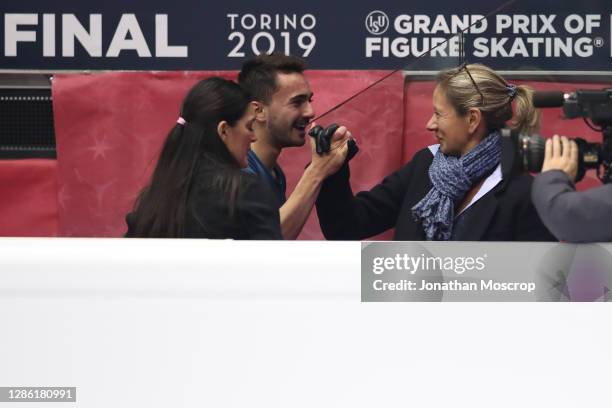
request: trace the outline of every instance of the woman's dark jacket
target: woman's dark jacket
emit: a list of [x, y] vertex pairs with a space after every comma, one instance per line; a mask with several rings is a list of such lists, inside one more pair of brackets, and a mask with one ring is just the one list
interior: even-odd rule
[[[322, 230], [326, 239], [343, 240], [361, 240], [383, 232], [391, 228], [395, 228], [394, 240], [411, 241], [426, 240], [425, 235], [421, 225], [413, 219], [411, 208], [419, 202], [429, 191], [432, 187], [428, 172], [434, 157], [430, 149], [426, 148], [415, 154], [412, 160], [399, 170], [390, 175], [369, 191], [361, 192], [354, 196], [349, 183], [350, 171], [347, 163], [336, 173], [324, 182], [316, 204], [317, 212]], [[515, 167], [515, 151], [511, 141], [505, 137], [502, 141], [502, 153], [501, 162], [502, 180], [488, 192], [464, 211], [455, 222], [452, 240], [479, 241], [550, 241], [555, 239], [544, 226], [538, 216], [530, 199], [530, 191], [533, 179], [530, 175], [518, 172]]]
[[[265, 240], [282, 239], [278, 204], [274, 195], [270, 188], [260, 177], [241, 171], [235, 170], [238, 174], [239, 185], [233, 212], [230, 207], [228, 195], [220, 185], [218, 176], [219, 168], [214, 166], [201, 163], [195, 171], [187, 200], [184, 233], [185, 238], [235, 239], [240, 240]], [[127, 216], [128, 231], [126, 237], [134, 236], [134, 223], [137, 213], [133, 213]]]

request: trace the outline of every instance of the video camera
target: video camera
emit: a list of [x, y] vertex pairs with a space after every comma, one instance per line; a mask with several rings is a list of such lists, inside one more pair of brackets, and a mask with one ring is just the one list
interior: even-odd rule
[[[580, 181], [584, 176], [587, 169], [596, 169], [598, 178], [604, 183], [612, 183], [612, 88], [599, 90], [579, 90], [569, 93], [564, 93], [559, 91], [535, 92], [533, 101], [536, 108], [562, 107], [565, 119], [584, 118], [585, 122], [590, 128], [603, 134], [603, 143], [590, 143], [580, 137], [574, 139], [578, 146], [578, 169], [576, 181]], [[526, 135], [510, 134], [518, 147], [518, 153], [523, 170], [531, 172], [540, 172], [543, 163], [545, 139], [538, 135]], [[603, 167], [603, 175], [599, 172]]]

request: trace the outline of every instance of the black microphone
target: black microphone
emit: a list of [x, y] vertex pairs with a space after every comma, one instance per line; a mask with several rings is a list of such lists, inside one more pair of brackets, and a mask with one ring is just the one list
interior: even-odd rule
[[536, 108], [563, 107], [565, 98], [564, 92], [558, 91], [545, 91], [541, 92], [535, 92], [533, 96], [533, 103]]

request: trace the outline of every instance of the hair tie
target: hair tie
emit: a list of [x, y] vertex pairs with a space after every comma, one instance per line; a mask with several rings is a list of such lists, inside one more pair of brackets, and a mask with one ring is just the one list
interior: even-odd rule
[[176, 122], [177, 123], [180, 125], [184, 126], [186, 124], [186, 120], [183, 118], [179, 116]]
[[517, 86], [514, 84], [509, 84], [506, 86], [507, 92], [508, 90], [508, 95], [510, 98], [510, 100], [513, 100], [515, 97], [517, 93]]

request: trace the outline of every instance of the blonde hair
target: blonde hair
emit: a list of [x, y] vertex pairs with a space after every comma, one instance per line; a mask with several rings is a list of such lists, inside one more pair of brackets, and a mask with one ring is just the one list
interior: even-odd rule
[[[539, 131], [540, 113], [533, 105], [533, 95], [534, 91], [531, 87], [524, 85], [512, 85], [508, 84], [500, 75], [490, 68], [480, 64], [460, 65], [460, 67], [442, 71], [438, 75], [437, 80], [438, 84], [444, 92], [449, 101], [460, 115], [465, 115], [472, 108], [478, 108], [483, 115], [489, 130], [499, 129], [505, 126], [508, 120], [510, 128], [517, 130], [521, 133], [529, 134]], [[513, 115], [512, 102], [515, 101], [515, 111]], [[477, 87], [473, 86], [475, 81]], [[470, 74], [474, 81], [470, 78]]]

